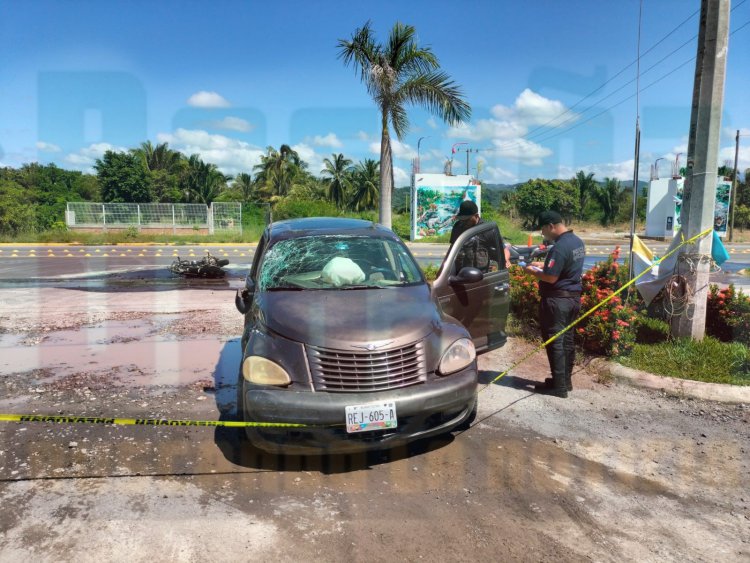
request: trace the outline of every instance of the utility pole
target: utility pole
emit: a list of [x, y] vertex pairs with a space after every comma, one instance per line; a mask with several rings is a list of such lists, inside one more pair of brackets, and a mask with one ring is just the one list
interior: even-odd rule
[[[702, 0], [692, 108], [688, 147], [687, 170], [681, 215], [682, 231], [686, 240], [713, 226], [717, 173], [717, 167], [728, 41], [729, 13], [729, 0]], [[685, 276], [687, 294], [691, 301], [681, 314], [672, 319], [672, 333], [676, 336], [702, 340], [705, 334], [705, 327], [709, 272], [709, 260], [712, 244], [712, 236], [704, 236], [693, 244], [682, 248], [678, 260], [678, 273]]]
[[733, 173], [732, 188], [730, 202], [731, 214], [729, 228], [729, 242], [733, 241], [734, 219], [736, 195], [737, 184], [738, 164], [740, 130], [737, 130]]

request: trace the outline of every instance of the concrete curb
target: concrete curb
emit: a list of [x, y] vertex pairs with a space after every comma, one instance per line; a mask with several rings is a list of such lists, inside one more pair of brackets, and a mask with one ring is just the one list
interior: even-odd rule
[[750, 403], [750, 386], [737, 386], [680, 379], [657, 375], [623, 366], [617, 363], [600, 358], [594, 358], [589, 365], [598, 373], [611, 375], [618, 382], [636, 387], [659, 390], [671, 395], [681, 397], [690, 397], [713, 401], [729, 403]]

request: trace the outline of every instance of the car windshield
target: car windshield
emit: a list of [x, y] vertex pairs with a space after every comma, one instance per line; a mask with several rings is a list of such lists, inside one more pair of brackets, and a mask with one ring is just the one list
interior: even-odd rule
[[406, 285], [424, 282], [421, 271], [403, 244], [396, 241], [374, 237], [325, 235], [294, 238], [281, 241], [270, 248], [263, 258], [258, 279], [259, 290], [306, 289], [372, 289]]

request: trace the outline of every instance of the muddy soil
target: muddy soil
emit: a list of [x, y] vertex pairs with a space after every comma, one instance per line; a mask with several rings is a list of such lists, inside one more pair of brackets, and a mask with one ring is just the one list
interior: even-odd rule
[[[263, 454], [249, 446], [235, 429], [149, 427], [0, 422], [0, 561], [89, 561], [218, 560], [297, 561], [312, 558], [334, 561], [451, 560], [741, 561], [750, 558], [750, 407], [690, 400], [603, 382], [583, 364], [574, 375], [575, 392], [565, 400], [533, 394], [532, 386], [547, 375], [546, 357], [540, 352], [494, 384], [482, 387], [478, 419], [469, 430], [386, 453], [328, 457], [282, 457]], [[234, 311], [232, 291], [185, 290], [121, 293], [16, 288], [0, 293], [0, 412], [210, 420], [234, 418], [241, 316]], [[505, 348], [480, 357], [481, 380], [487, 383], [529, 351], [529, 343], [512, 338]]]

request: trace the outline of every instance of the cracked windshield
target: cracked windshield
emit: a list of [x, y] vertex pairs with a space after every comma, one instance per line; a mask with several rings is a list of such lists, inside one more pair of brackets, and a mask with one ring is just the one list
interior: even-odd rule
[[317, 237], [305, 237], [281, 241], [268, 250], [262, 264], [259, 279], [259, 290], [358, 288], [379, 288], [419, 283], [423, 281], [419, 268], [403, 246], [395, 241], [366, 237], [321, 236]]

